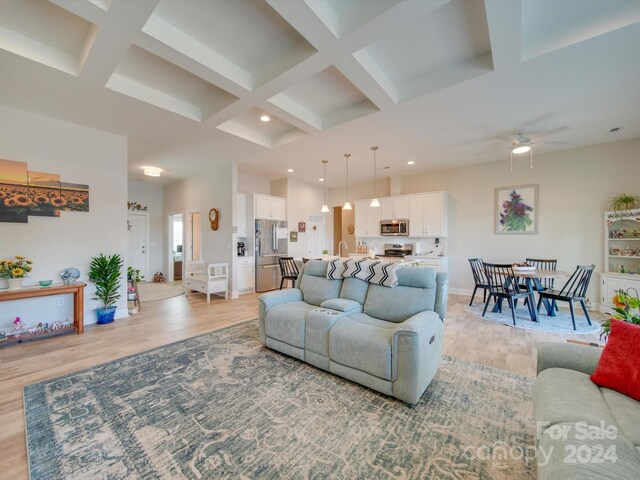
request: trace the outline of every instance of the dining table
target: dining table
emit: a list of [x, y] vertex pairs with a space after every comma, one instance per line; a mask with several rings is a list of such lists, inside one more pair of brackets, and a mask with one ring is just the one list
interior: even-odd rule
[[[530, 270], [518, 270], [514, 269], [513, 272], [516, 282], [518, 278], [523, 280], [528, 292], [541, 291], [546, 288], [542, 285], [542, 280], [549, 279], [558, 280], [568, 278], [571, 274], [565, 271], [540, 269]], [[557, 315], [551, 303], [548, 299], [544, 298], [542, 300], [548, 316], [553, 317]], [[497, 312], [502, 310], [502, 300], [500, 299], [494, 306], [492, 311]], [[533, 321], [538, 322], [536, 306], [534, 305], [535, 318], [531, 317]]]

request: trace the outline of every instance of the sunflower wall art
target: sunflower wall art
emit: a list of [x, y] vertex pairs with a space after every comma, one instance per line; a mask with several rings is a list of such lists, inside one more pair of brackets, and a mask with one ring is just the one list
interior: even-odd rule
[[30, 216], [60, 217], [60, 211], [74, 211], [89, 212], [89, 186], [62, 182], [59, 175], [41, 172], [29, 171], [26, 163], [0, 159], [0, 222], [27, 223]]

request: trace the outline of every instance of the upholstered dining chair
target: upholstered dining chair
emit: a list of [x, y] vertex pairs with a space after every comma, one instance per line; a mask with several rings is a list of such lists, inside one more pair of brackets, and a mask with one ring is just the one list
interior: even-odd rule
[[592, 275], [595, 265], [578, 265], [575, 271], [560, 290], [544, 290], [539, 293], [539, 298], [537, 306], [537, 310], [539, 311], [544, 297], [551, 301], [551, 308], [557, 309], [557, 301], [565, 301], [569, 303], [573, 326], [573, 329], [576, 330], [574, 302], [580, 303], [589, 325], [592, 324], [585, 302], [586, 294]]
[[484, 263], [484, 270], [489, 286], [489, 293], [482, 315], [484, 317], [492, 297], [497, 305], [501, 313], [501, 308], [502, 300], [506, 299], [508, 301], [512, 316], [513, 324], [516, 325], [515, 310], [517, 306], [517, 302], [520, 298], [528, 300], [527, 305], [532, 320], [537, 322], [537, 312], [534, 305], [535, 301], [533, 293], [525, 290], [521, 290], [513, 271], [512, 264], [492, 264]]
[[488, 281], [485, 274], [484, 269], [483, 258], [472, 258], [468, 259], [471, 268], [474, 281], [475, 284], [469, 305], [470, 307], [473, 303], [477, 289], [479, 288], [483, 289], [483, 303], [487, 302], [486, 301], [486, 295], [489, 288]]
[[280, 268], [281, 277], [280, 290], [282, 289], [285, 280], [291, 280], [292, 286], [293, 287], [298, 276], [299, 272], [296, 264], [293, 257], [278, 257], [278, 260]]

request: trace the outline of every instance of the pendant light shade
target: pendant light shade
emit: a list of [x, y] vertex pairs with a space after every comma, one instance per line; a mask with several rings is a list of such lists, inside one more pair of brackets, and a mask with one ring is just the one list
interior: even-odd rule
[[381, 207], [376, 195], [376, 152], [378, 148], [377, 146], [372, 146], [371, 149], [373, 152], [374, 161], [373, 184], [373, 198], [370, 204], [370, 207], [377, 208]]
[[346, 200], [343, 206], [343, 210], [352, 210], [352, 207], [348, 199], [349, 199], [349, 166], [348, 168], [349, 162], [349, 158], [351, 155], [347, 153], [348, 154], [344, 154], [346, 161], [347, 168], [346, 173], [346, 178], [347, 182], [346, 189]]
[[323, 188], [324, 200], [321, 210], [321, 213], [329, 213], [329, 208], [327, 204], [326, 197], [326, 188], [327, 190], [326, 183], [327, 185], [326, 178], [326, 164], [328, 163], [327, 159], [322, 161], [323, 165], [323, 174], [324, 184]]

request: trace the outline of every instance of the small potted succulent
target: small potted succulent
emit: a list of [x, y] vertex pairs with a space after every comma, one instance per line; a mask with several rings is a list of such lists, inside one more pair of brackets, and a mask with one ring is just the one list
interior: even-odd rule
[[325, 249], [323, 250], [322, 251], [323, 257], [326, 261], [328, 258], [328, 251], [329, 250]]
[[89, 278], [96, 286], [96, 291], [94, 299], [102, 301], [102, 307], [96, 309], [97, 319], [97, 324], [105, 324], [113, 322], [116, 310], [116, 303], [121, 296], [119, 293], [121, 272], [123, 265], [122, 257], [118, 254], [107, 256], [101, 254], [97, 257], [92, 257], [89, 270]]

